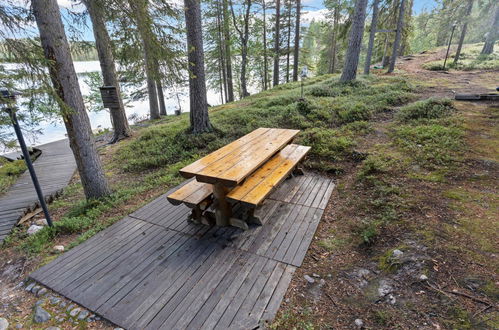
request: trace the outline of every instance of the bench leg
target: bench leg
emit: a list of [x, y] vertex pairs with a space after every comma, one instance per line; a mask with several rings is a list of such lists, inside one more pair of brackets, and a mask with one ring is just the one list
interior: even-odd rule
[[219, 226], [229, 226], [232, 213], [230, 205], [226, 199], [227, 188], [222, 185], [218, 184], [213, 184], [213, 194], [215, 199], [216, 207], [215, 213], [216, 219], [216, 224]]
[[197, 206], [193, 208], [192, 209], [190, 217], [190, 220], [194, 222], [194, 223], [198, 223], [198, 224], [202, 222], [202, 214], [203, 212], [199, 206]]
[[244, 214], [244, 220], [248, 223], [250, 223], [261, 226], [262, 224], [262, 223], [259, 217], [254, 216], [255, 208], [248, 208], [246, 212]]
[[293, 170], [293, 175], [304, 175], [304, 170], [300, 167], [295, 167]]

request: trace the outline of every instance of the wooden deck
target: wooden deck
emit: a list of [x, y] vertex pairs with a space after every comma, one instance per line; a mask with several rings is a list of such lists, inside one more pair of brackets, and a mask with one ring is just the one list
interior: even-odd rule
[[[33, 164], [39, 181], [46, 200], [49, 200], [59, 194], [62, 189], [67, 186], [76, 169], [76, 164], [67, 139], [37, 146], [43, 152]], [[0, 197], [0, 244], [17, 223], [21, 217], [38, 206], [38, 198], [29, 173], [27, 170], [21, 176], [15, 184], [11, 186], [7, 192]]]
[[185, 221], [190, 209], [183, 205], [173, 206], [166, 199], [167, 193], [31, 274], [32, 278], [110, 321], [126, 329], [254, 329], [262, 322], [274, 318], [296, 267], [301, 265], [327, 203], [334, 187], [332, 180], [320, 176], [307, 175], [287, 180], [264, 203], [259, 212], [264, 224], [245, 231], [232, 227], [209, 227]]

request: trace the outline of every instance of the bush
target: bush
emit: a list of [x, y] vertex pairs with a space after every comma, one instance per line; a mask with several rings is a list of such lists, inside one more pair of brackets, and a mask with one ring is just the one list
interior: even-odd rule
[[9, 187], [14, 183], [21, 174], [25, 172], [27, 168], [25, 164], [24, 160], [18, 160], [11, 162], [1, 157], [0, 158], [0, 194], [6, 192]]
[[396, 115], [397, 119], [403, 122], [407, 122], [412, 120], [425, 119], [435, 119], [445, 117], [450, 115], [455, 109], [453, 106], [452, 101], [448, 99], [438, 99], [430, 98], [430, 99], [419, 101], [405, 106], [400, 109]]

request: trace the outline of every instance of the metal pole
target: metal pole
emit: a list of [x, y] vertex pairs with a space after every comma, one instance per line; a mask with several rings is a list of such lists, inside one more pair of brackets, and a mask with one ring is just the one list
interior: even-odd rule
[[11, 118], [15, 132], [21, 148], [27, 166], [38, 196], [39, 201], [45, 215], [45, 217], [49, 226], [52, 227], [53, 225], [45, 200], [34, 169], [31, 159], [24, 140], [16, 115], [15, 111], [10, 108], [5, 109], [9, 114]]
[[453, 36], [456, 26], [456, 24], [455, 23], [452, 27], [451, 34], [449, 41], [448, 47], [446, 53], [446, 54], [443, 66], [443, 70], [445, 70], [446, 63], [449, 53], [452, 41]]

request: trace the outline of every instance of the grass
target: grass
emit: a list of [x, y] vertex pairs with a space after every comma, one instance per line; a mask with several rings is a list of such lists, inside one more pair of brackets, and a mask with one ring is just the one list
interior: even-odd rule
[[5, 193], [12, 184], [16, 182], [17, 178], [27, 169], [24, 160], [18, 160], [11, 162], [0, 156], [0, 194]]
[[[447, 61], [445, 70], [453, 69], [461, 71], [484, 70], [499, 70], [499, 52], [496, 45], [494, 53], [487, 55], [480, 54], [483, 44], [484, 43], [479, 43], [466, 48], [462, 51], [458, 62], [454, 65], [454, 56], [450, 56]], [[443, 66], [444, 60], [437, 60], [439, 61], [434, 61], [423, 64], [423, 68], [433, 71], [440, 71], [444, 69]]]

